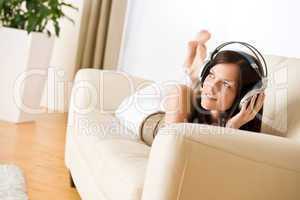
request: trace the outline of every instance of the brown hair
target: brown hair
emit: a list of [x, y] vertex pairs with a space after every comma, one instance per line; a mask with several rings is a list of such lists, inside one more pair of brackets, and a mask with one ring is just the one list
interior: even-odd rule
[[[215, 56], [210, 65], [204, 74], [203, 81], [208, 74], [210, 69], [217, 64], [237, 64], [240, 68], [240, 76], [238, 85], [239, 85], [236, 97], [232, 106], [227, 110], [221, 114], [220, 126], [225, 126], [227, 121], [233, 116], [237, 114], [239, 110], [238, 106], [243, 96], [248, 92], [255, 86], [261, 86], [261, 77], [257, 73], [251, 66], [249, 60], [242, 54], [246, 53], [240, 53], [236, 51], [226, 50], [220, 52]], [[210, 111], [205, 110], [201, 105], [201, 99], [199, 95], [196, 100], [196, 106], [193, 106], [193, 110], [188, 120], [190, 122], [195, 122], [200, 123], [211, 124], [211, 118]], [[262, 107], [261, 109], [256, 115], [254, 119], [243, 125], [240, 129], [245, 130], [260, 132], [261, 129], [263, 109]], [[259, 62], [251, 55], [247, 54], [259, 67], [260, 74], [263, 74], [263, 70]]]

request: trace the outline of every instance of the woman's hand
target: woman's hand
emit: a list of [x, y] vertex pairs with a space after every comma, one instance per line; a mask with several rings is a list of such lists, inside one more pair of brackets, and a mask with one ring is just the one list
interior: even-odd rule
[[211, 35], [208, 31], [204, 30], [203, 30], [197, 34], [196, 38], [188, 43], [188, 50], [187, 55], [184, 66], [186, 72], [189, 76], [192, 81], [193, 84], [197, 81], [199, 73], [206, 57], [206, 48], [205, 43], [210, 39]]
[[[239, 128], [250, 121], [254, 119], [256, 115], [259, 111], [262, 108], [265, 96], [265, 94], [263, 93], [258, 94], [252, 97], [251, 101], [243, 105], [239, 113], [234, 116], [230, 119], [228, 121], [226, 125], [226, 127], [233, 128]], [[256, 99], [256, 103], [255, 101]]]

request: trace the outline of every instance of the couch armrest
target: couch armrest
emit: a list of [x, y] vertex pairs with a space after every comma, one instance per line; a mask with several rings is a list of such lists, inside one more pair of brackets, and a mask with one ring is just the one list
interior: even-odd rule
[[285, 200], [283, 199], [295, 200], [300, 199], [300, 144], [289, 139], [265, 134], [213, 126], [187, 123], [182, 123], [178, 124], [173, 124], [160, 130], [154, 141], [149, 158], [142, 200], [163, 200], [186, 199], [191, 200], [202, 199], [211, 200], [209, 199], [252, 200], [263, 200], [267, 199], [278, 200]]

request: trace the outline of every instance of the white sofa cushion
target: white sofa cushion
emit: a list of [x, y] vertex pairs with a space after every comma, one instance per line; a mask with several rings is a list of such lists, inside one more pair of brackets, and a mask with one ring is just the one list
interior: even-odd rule
[[299, 80], [300, 68], [300, 59], [276, 56], [266, 55], [266, 60], [268, 64], [269, 78], [269, 82], [268, 86], [266, 90], [266, 96], [264, 104], [263, 122], [262, 127], [262, 132], [269, 133], [275, 135], [296, 138], [300, 141], [300, 125], [299, 121], [300, 103], [300, 98], [299, 94], [300, 88]]
[[[110, 114], [103, 114], [95, 111], [87, 116], [83, 116], [79, 119], [79, 126], [81, 126], [73, 137], [75, 146], [79, 151], [82, 157], [90, 168], [92, 174], [95, 182], [103, 194], [109, 199], [136, 200], [141, 198], [145, 172], [147, 164], [150, 148], [142, 142], [129, 130], [122, 126], [114, 115]], [[90, 127], [90, 129], [86, 129], [86, 127]]]
[[121, 124], [125, 127], [132, 131], [136, 136], [140, 138], [140, 129], [143, 122], [150, 114], [156, 113], [160, 111], [164, 111], [162, 104], [163, 96], [164, 98], [166, 89], [164, 84], [153, 83], [139, 90], [138, 90], [132, 95], [124, 99], [116, 111], [115, 115], [119, 119]]

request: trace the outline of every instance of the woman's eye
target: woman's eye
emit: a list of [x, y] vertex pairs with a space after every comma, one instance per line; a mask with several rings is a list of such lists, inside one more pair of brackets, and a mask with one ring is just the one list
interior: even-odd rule
[[210, 72], [208, 76], [210, 77], [208, 78], [213, 78], [215, 76]]
[[230, 87], [230, 84], [226, 83], [228, 82], [223, 82], [223, 85], [226, 87]]

